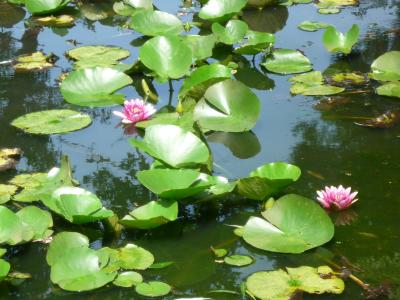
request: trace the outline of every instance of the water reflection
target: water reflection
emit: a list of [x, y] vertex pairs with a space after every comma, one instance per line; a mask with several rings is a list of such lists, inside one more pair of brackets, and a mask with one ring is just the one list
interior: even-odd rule
[[289, 17], [289, 13], [287, 8], [283, 6], [273, 6], [271, 7], [266, 7], [262, 10], [258, 9], [248, 9], [244, 11], [241, 17], [249, 26], [251, 30], [259, 31], [263, 32], [276, 33], [284, 28]]

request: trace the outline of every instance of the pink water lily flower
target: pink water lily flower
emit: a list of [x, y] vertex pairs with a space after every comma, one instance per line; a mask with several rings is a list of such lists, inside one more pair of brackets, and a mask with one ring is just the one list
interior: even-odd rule
[[156, 111], [156, 110], [152, 104], [147, 103], [143, 100], [138, 98], [139, 99], [126, 100], [124, 103], [124, 108], [122, 112], [118, 111], [113, 111], [113, 114], [121, 118], [122, 118], [122, 123], [127, 124], [132, 124], [149, 119]]
[[328, 209], [333, 208], [339, 210], [343, 210], [347, 208], [357, 201], [359, 199], [355, 199], [358, 193], [357, 191], [351, 193], [351, 187], [345, 188], [341, 185], [338, 187], [331, 186], [331, 187], [326, 186], [324, 190], [317, 191], [317, 195], [318, 195], [317, 199], [323, 207]]

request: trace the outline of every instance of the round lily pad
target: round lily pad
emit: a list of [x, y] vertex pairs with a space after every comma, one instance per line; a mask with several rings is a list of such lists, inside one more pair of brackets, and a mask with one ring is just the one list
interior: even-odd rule
[[261, 63], [267, 70], [275, 73], [284, 74], [301, 73], [309, 71], [312, 69], [312, 65], [309, 59], [303, 54], [299, 50], [283, 49], [277, 49], [272, 52], [272, 54], [266, 58], [265, 62]]
[[120, 274], [117, 277], [113, 282], [113, 284], [117, 286], [129, 288], [128, 287], [136, 286], [144, 281], [142, 275], [136, 272], [132, 271], [128, 271]]
[[136, 292], [141, 295], [149, 297], [159, 297], [164, 296], [170, 293], [171, 289], [171, 288], [168, 284], [158, 281], [153, 281], [146, 283], [142, 283], [136, 286]]
[[183, 26], [182, 21], [175, 16], [171, 14], [160, 11], [144, 10], [134, 14], [131, 19], [130, 26], [133, 29], [147, 36], [170, 35], [179, 35], [183, 30]]
[[224, 258], [224, 262], [229, 265], [238, 266], [240, 267], [252, 264], [255, 261], [250, 256], [240, 255], [233, 255]]
[[247, 4], [247, 0], [209, 0], [202, 8], [199, 13], [199, 17], [205, 20], [216, 21], [222, 21], [230, 19], [234, 15], [240, 12]]
[[92, 121], [89, 115], [71, 110], [48, 110], [44, 111], [36, 112], [24, 115], [14, 120], [11, 124], [12, 125], [28, 133], [35, 134], [60, 134], [75, 131], [86, 127], [90, 125]]

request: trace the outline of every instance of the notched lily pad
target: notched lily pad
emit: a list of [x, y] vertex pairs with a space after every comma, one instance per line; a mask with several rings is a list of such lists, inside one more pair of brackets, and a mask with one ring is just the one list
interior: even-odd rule
[[13, 185], [0, 184], [0, 204], [2, 204], [6, 203], [11, 200], [12, 197], [16, 192], [18, 188], [19, 187], [17, 187]]
[[336, 30], [336, 28], [330, 25], [325, 31], [323, 37], [323, 43], [326, 49], [330, 52], [348, 54], [352, 51], [353, 46], [357, 43], [359, 36], [359, 26], [355, 24], [344, 34]]
[[309, 21], [304, 21], [297, 26], [300, 30], [312, 32], [327, 28], [327, 27], [331, 25], [328, 24], [323, 22]]
[[303, 266], [296, 268], [286, 268], [286, 271], [282, 270], [257, 272], [248, 277], [246, 283], [247, 290], [253, 295], [259, 299], [264, 300], [273, 300], [277, 299], [284, 300], [290, 300], [297, 292], [301, 291], [312, 294], [321, 294], [326, 293], [341, 294], [344, 290], [344, 284], [343, 280], [335, 276], [333, 270], [327, 266], [321, 266], [317, 268]]
[[11, 125], [31, 134], [62, 134], [82, 129], [90, 125], [92, 121], [90, 116], [86, 114], [71, 110], [67, 110], [50, 110], [31, 113], [22, 116], [12, 121]]
[[312, 70], [312, 65], [309, 59], [303, 54], [299, 50], [283, 49], [275, 49], [265, 60], [261, 65], [271, 72], [282, 74], [286, 74], [301, 73], [306, 72]]
[[291, 78], [288, 80], [293, 83], [290, 89], [292, 94], [300, 94], [308, 96], [326, 95], [330, 95], [339, 93], [345, 90], [343, 87], [339, 87], [330, 85], [324, 83], [324, 79], [320, 71], [314, 71], [307, 73], [298, 75]]
[[18, 57], [16, 60], [16, 62], [13, 67], [17, 71], [29, 71], [42, 70], [47, 69], [53, 67], [55, 59], [55, 56], [52, 54], [46, 56], [44, 53], [39, 51], [34, 53], [30, 55], [26, 55]]

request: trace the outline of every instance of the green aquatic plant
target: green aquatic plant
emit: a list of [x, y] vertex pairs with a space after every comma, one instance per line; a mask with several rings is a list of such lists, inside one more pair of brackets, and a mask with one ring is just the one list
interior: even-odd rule
[[329, 52], [340, 53], [347, 55], [351, 53], [353, 46], [357, 43], [359, 36], [359, 25], [355, 24], [344, 34], [336, 30], [336, 28], [332, 26], [327, 27], [324, 33], [323, 38], [323, 43], [325, 47]]

